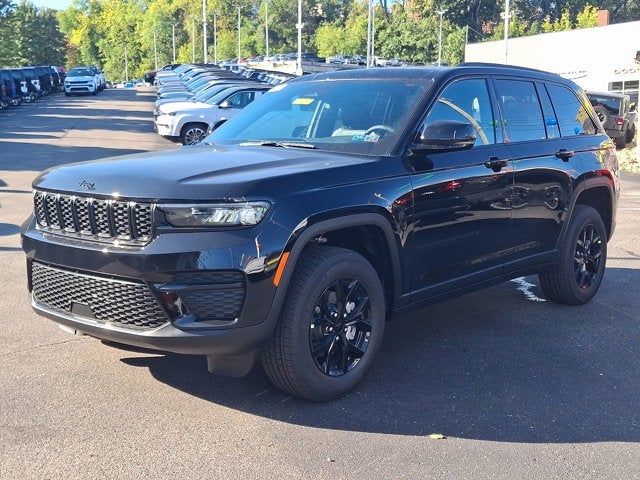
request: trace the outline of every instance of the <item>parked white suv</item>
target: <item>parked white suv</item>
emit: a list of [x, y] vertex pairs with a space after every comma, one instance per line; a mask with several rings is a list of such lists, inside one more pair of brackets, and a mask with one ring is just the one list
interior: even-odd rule
[[161, 135], [167, 137], [178, 137], [183, 145], [193, 145], [201, 142], [207, 134], [207, 130], [212, 130], [233, 116], [268, 90], [269, 87], [256, 87], [239, 86], [226, 89], [205, 102], [195, 102], [191, 101], [173, 102], [158, 107], [158, 115], [155, 119], [155, 129]]
[[86, 67], [77, 67], [70, 70], [65, 77], [64, 85], [65, 97], [75, 93], [88, 93], [96, 96], [98, 90], [97, 79], [91, 70]]

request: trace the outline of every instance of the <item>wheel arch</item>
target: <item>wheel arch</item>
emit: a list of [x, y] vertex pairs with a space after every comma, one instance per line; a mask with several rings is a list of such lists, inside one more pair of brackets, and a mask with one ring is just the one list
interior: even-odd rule
[[577, 184], [574, 190], [568, 218], [564, 223], [560, 240], [564, 238], [570, 220], [577, 204], [590, 206], [596, 209], [601, 215], [607, 231], [607, 238], [611, 239], [615, 226], [615, 198], [612, 181], [607, 175], [603, 175], [586, 179]]
[[[388, 311], [392, 309], [400, 303], [402, 278], [400, 256], [396, 240], [396, 235], [390, 222], [383, 214], [370, 212], [340, 216], [305, 225], [303, 230], [294, 231], [282, 253], [287, 255], [286, 264], [279, 280], [273, 302], [272, 308], [280, 308], [284, 303], [292, 276], [305, 248], [312, 244], [326, 244], [332, 246], [343, 246], [363, 255], [373, 266], [380, 277], [386, 294]], [[366, 235], [373, 235], [373, 243], [377, 241], [379, 246], [385, 249], [377, 258], [359, 248], [350, 248], [339, 243], [350, 234], [358, 230]], [[364, 242], [360, 242], [359, 246], [365, 246]]]

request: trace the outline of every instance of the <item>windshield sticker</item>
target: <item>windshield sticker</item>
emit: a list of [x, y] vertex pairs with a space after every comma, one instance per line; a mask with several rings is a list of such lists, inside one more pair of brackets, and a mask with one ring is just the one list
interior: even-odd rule
[[307, 98], [301, 97], [293, 100], [292, 105], [300, 105], [307, 106], [313, 103], [315, 99], [311, 98]]

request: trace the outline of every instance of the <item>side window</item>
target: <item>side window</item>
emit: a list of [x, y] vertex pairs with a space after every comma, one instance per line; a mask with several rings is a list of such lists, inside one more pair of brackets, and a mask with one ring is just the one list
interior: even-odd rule
[[505, 143], [545, 139], [546, 133], [541, 108], [533, 82], [516, 80], [503, 80], [497, 79], [495, 82], [496, 92], [504, 120], [505, 134]]
[[469, 79], [456, 81], [447, 86], [427, 116], [424, 124], [444, 120], [452, 120], [469, 123], [475, 128], [477, 137], [475, 145], [495, 144], [495, 123], [486, 82], [484, 79]]
[[566, 87], [550, 84], [546, 84], [558, 121], [562, 137], [582, 135], [590, 135], [596, 133], [596, 128], [583, 105], [572, 91]]
[[229, 97], [227, 100], [231, 106], [231, 108], [242, 108], [247, 105], [253, 100], [254, 92], [248, 91], [239, 92]]
[[536, 83], [536, 88], [542, 107], [545, 125], [548, 138], [560, 138], [560, 132], [557, 119], [549, 98], [548, 94], [543, 84]]

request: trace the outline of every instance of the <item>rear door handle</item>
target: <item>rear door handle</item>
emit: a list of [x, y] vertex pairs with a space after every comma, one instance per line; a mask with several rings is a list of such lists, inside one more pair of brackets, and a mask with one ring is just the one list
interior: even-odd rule
[[573, 157], [574, 157], [575, 153], [573, 150], [559, 149], [555, 154], [556, 157], [566, 162]]
[[500, 159], [497, 157], [490, 157], [489, 160], [485, 161], [484, 163], [485, 167], [492, 169], [494, 172], [498, 172], [503, 168], [508, 166], [509, 159]]

